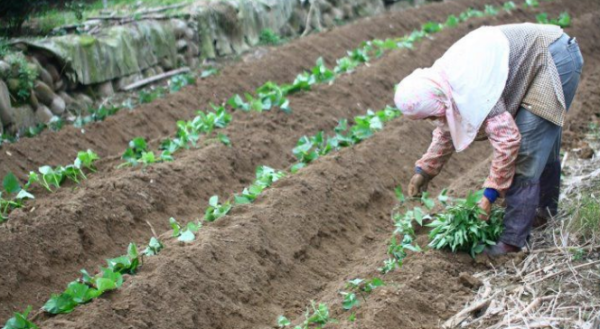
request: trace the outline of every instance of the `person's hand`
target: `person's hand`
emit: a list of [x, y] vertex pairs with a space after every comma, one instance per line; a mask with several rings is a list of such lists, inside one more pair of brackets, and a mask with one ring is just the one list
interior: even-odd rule
[[483, 221], [487, 221], [489, 218], [491, 213], [492, 203], [486, 198], [488, 197], [483, 196], [479, 202], [478, 205], [485, 213], [486, 214], [481, 214], [479, 218]]
[[423, 192], [427, 191], [428, 182], [430, 182], [423, 175], [419, 174], [416, 174], [411, 178], [408, 189], [408, 193], [410, 197], [415, 197], [420, 196]]

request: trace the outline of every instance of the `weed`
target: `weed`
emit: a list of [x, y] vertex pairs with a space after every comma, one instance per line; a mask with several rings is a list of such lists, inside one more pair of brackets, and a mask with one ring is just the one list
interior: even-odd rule
[[9, 84], [12, 87], [11, 92], [16, 96], [18, 101], [23, 102], [28, 101], [38, 75], [37, 68], [32, 64], [28, 63], [23, 53], [19, 52], [10, 52], [4, 59], [11, 67], [6, 76], [2, 77], [6, 80], [15, 79], [18, 83], [13, 86]]
[[263, 45], [277, 45], [281, 43], [282, 41], [281, 37], [271, 29], [264, 29], [260, 32], [259, 39], [259, 43]]

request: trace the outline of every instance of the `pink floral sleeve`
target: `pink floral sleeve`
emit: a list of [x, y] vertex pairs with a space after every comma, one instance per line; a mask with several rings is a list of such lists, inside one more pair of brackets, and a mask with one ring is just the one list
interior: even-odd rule
[[418, 167], [431, 177], [437, 176], [445, 164], [454, 152], [455, 151], [449, 130], [438, 127], [433, 132], [432, 141], [427, 151], [420, 160], [417, 161], [415, 165]]
[[[492, 163], [489, 175], [482, 188], [491, 188], [496, 190], [503, 196], [510, 186], [512, 182], [516, 169], [516, 161], [520, 145], [521, 137], [517, 126], [512, 116], [509, 112], [504, 112], [487, 119], [484, 124], [485, 134], [490, 142], [494, 151]], [[433, 136], [432, 141], [427, 151], [415, 165], [431, 177], [437, 176], [443, 167], [455, 151], [450, 133], [448, 130], [438, 127], [433, 132]]]
[[485, 188], [492, 188], [496, 190], [503, 196], [510, 186], [514, 177], [516, 169], [516, 162], [520, 146], [521, 136], [518, 128], [512, 116], [509, 112], [504, 112], [500, 114], [487, 119], [484, 124], [486, 134], [494, 150], [494, 153], [490, 173], [483, 186]]

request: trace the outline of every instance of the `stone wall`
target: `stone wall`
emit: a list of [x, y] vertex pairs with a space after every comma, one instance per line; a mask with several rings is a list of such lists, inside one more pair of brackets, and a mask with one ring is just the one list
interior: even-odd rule
[[[0, 62], [0, 130], [12, 134], [18, 134], [29, 127], [42, 123], [46, 123], [53, 117], [73, 118], [93, 107], [96, 101], [109, 97], [131, 83], [180, 67], [196, 68], [201, 60], [243, 53], [258, 44], [261, 31], [270, 30], [282, 36], [290, 37], [300, 34], [305, 29], [310, 3], [297, 0], [231, 0], [187, 7], [184, 13], [175, 17], [159, 16], [119, 22], [108, 20], [95, 20], [86, 22], [90, 33], [66, 35], [32, 40], [17, 40], [13, 42], [14, 48], [25, 55], [26, 65], [14, 58], [3, 58]], [[384, 10], [384, 0], [314, 0], [320, 10], [316, 11], [323, 28], [331, 27], [340, 22], [358, 17], [376, 14]], [[32, 84], [24, 87], [23, 81], [28, 69], [37, 76]], [[311, 17], [310, 25], [316, 25], [316, 17]], [[22, 94], [24, 88], [30, 90], [28, 95]]]

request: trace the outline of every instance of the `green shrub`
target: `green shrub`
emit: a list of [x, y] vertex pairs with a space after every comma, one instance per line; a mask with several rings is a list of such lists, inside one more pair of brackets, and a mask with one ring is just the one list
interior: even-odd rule
[[259, 38], [260, 44], [267, 45], [276, 45], [281, 43], [282, 41], [280, 36], [272, 30], [270, 29], [265, 29], [261, 31]]
[[11, 66], [11, 70], [6, 74], [8, 75], [1, 77], [6, 80], [15, 79], [19, 82], [16, 86], [8, 86], [13, 87], [11, 91], [19, 101], [27, 101], [31, 95], [31, 91], [34, 87], [34, 83], [38, 76], [38, 71], [34, 64], [28, 63], [22, 52], [9, 52], [3, 59]]

